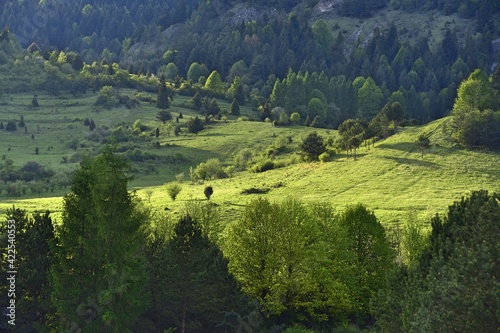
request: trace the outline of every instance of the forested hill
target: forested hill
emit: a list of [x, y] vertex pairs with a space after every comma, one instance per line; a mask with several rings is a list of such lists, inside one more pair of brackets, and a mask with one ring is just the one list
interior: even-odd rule
[[[36, 42], [47, 60], [53, 50], [77, 53], [87, 63], [98, 61], [115, 62], [132, 73], [164, 74], [168, 80], [179, 76], [203, 81], [211, 71], [217, 70], [228, 87], [237, 75], [246, 88], [247, 99], [261, 105], [272, 96], [277, 80], [296, 74], [306, 80], [314, 74], [347, 82], [350, 86], [359, 77], [371, 77], [380, 93], [373, 103], [378, 109], [389, 101], [398, 101], [405, 106], [406, 117], [423, 122], [442, 117], [451, 109], [459, 83], [477, 67], [489, 74], [500, 56], [492, 50], [492, 42], [500, 37], [500, 2], [493, 0], [353, 0], [237, 1], [113, 0], [25, 0], [21, 1], [5, 1], [0, 4], [0, 25], [9, 29], [24, 49]], [[327, 96], [325, 106], [327, 119], [323, 119], [323, 125], [333, 127], [348, 117], [371, 115], [359, 114], [359, 105], [344, 107]], [[310, 95], [291, 106], [306, 114]], [[202, 72], [189, 77], [189, 70], [193, 64], [202, 64]], [[4, 58], [0, 50], [0, 66]]]

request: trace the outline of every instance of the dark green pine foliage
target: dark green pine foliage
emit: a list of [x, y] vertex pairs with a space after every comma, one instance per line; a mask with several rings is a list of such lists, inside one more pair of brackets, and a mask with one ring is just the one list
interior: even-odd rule
[[240, 106], [237, 99], [235, 97], [232, 102], [230, 108], [230, 112], [228, 112], [232, 115], [240, 115]]
[[[51, 295], [50, 270], [53, 263], [53, 253], [56, 242], [52, 220], [48, 211], [42, 214], [38, 213], [29, 218], [26, 211], [14, 207], [7, 210], [7, 220], [15, 220], [15, 236], [14, 243], [8, 242], [8, 224], [3, 222], [0, 226], [0, 238], [1, 246], [0, 251], [2, 256], [8, 254], [8, 245], [15, 245], [16, 256], [13, 271], [17, 271], [16, 278], [16, 323], [15, 327], [8, 325], [9, 332], [50, 332], [55, 326], [56, 315], [55, 310], [51, 303]], [[7, 307], [7, 283], [2, 283], [0, 287], [2, 308]], [[6, 281], [6, 270], [2, 269], [0, 275], [2, 281]], [[2, 326], [7, 321], [3, 319], [0, 328], [8, 328]]]
[[190, 118], [190, 119], [187, 124], [187, 128], [189, 133], [197, 134], [199, 131], [203, 130], [204, 127], [203, 122], [198, 116], [193, 117], [195, 118]]
[[160, 79], [160, 85], [158, 91], [157, 98], [156, 107], [162, 109], [166, 109], [170, 107], [170, 103], [169, 100], [170, 96], [170, 92], [166, 84], [165, 77], [162, 75]]
[[469, 332], [497, 332], [500, 319], [498, 311], [500, 288], [498, 277], [500, 270], [500, 234], [498, 228], [498, 222], [500, 218], [500, 196], [496, 193], [490, 194], [486, 191], [474, 191], [469, 198], [463, 198], [449, 207], [447, 216], [443, 218], [437, 216], [432, 219], [432, 229], [429, 246], [422, 256], [420, 266], [419, 283], [411, 283], [407, 294], [413, 295], [413, 302], [407, 302], [405, 326], [410, 330], [416, 331]]
[[226, 314], [233, 311], [238, 313], [241, 309], [242, 299], [233, 276], [228, 273], [227, 261], [218, 247], [204, 235], [198, 221], [188, 215], [181, 218], [174, 228], [173, 236], [161, 250], [157, 251], [156, 260], [162, 260], [162, 270], [156, 272], [160, 278], [156, 287], [159, 294], [154, 295], [155, 303], [156, 323], [158, 328], [170, 327], [175, 328], [180, 332], [216, 332], [217, 325], [222, 323]]
[[85, 159], [75, 173], [70, 192], [64, 197], [62, 225], [58, 228], [59, 242], [57, 263], [52, 270], [54, 285], [53, 301], [60, 317], [60, 330], [81, 330], [81, 332], [128, 332], [138, 317], [149, 306], [149, 295], [144, 291], [147, 282], [146, 263], [143, 248], [146, 239], [141, 231], [148, 218], [138, 207], [133, 196], [128, 192], [127, 183], [129, 179], [125, 174], [127, 166], [123, 159], [115, 155], [110, 148], [105, 148], [103, 154], [93, 159]]

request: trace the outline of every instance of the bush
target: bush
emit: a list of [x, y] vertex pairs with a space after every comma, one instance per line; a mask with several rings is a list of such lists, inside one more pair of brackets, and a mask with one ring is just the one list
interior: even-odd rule
[[330, 159], [330, 154], [327, 152], [323, 152], [323, 153], [319, 155], [319, 160], [322, 162], [328, 162]]
[[17, 131], [17, 126], [15, 122], [13, 121], [8, 121], [6, 126], [5, 127], [6, 130], [9, 131]]
[[178, 194], [181, 192], [182, 188], [180, 184], [176, 183], [167, 183], [169, 184], [165, 184], [165, 188], [168, 194], [173, 201], [175, 201]]
[[253, 188], [244, 189], [239, 193], [243, 195], [254, 194], [265, 194], [269, 192], [269, 189], [267, 188], [257, 188], [251, 187]]
[[275, 168], [275, 164], [273, 161], [266, 159], [261, 161], [260, 161], [253, 165], [251, 169], [252, 172], [257, 173], [263, 172], [274, 169]]
[[204, 191], [205, 197], [206, 195], [207, 200], [210, 200], [210, 196], [211, 197], [213, 193], [213, 189], [212, 186], [209, 186], [205, 187]]
[[195, 172], [196, 176], [200, 179], [204, 180], [209, 179], [225, 178], [227, 176], [223, 170], [222, 163], [216, 158], [209, 158], [206, 162], [202, 162], [196, 167]]

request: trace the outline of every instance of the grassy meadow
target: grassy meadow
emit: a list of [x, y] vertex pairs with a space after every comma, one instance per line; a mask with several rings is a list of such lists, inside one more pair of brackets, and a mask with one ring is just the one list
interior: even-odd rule
[[[39, 108], [30, 108], [32, 95], [5, 95], [0, 102], [0, 121], [17, 120], [23, 115], [28, 131], [20, 128], [15, 132], [0, 131], [0, 158], [13, 160], [15, 166], [21, 166], [30, 161], [36, 161], [55, 170], [70, 170], [76, 168], [79, 163], [63, 163], [63, 158], [85, 150], [97, 150], [100, 144], [86, 140], [90, 130], [82, 123], [85, 118], [92, 118], [98, 127], [104, 125], [109, 128], [131, 126], [138, 119], [153, 132], [159, 126], [161, 135], [158, 139], [152, 136], [134, 144], [144, 152], [149, 152], [162, 156], [182, 156], [181, 162], [156, 165], [156, 172], [144, 173], [142, 168], [132, 165], [135, 170], [130, 187], [155, 211], [178, 215], [191, 200], [206, 200], [202, 190], [210, 184], [215, 190], [210, 202], [219, 207], [223, 221], [229, 223], [235, 220], [248, 201], [259, 195], [264, 195], [274, 202], [288, 197], [299, 198], [306, 202], [330, 202], [341, 211], [347, 205], [361, 202], [373, 211], [384, 225], [389, 226], [415, 219], [425, 225], [435, 213], [443, 213], [452, 202], [478, 188], [500, 192], [500, 155], [490, 152], [468, 151], [457, 148], [448, 138], [447, 118], [419, 127], [401, 128], [399, 133], [368, 147], [363, 146], [358, 151], [357, 161], [340, 152], [328, 162], [303, 163], [296, 153], [301, 139], [313, 130], [327, 138], [335, 138], [337, 131], [296, 126], [273, 127], [270, 123], [238, 120], [233, 116], [228, 116], [227, 120], [211, 123], [197, 135], [183, 133], [178, 136], [168, 135], [166, 127], [155, 119], [158, 108], [143, 102], [138, 108], [128, 109], [122, 107], [96, 112], [93, 105], [98, 95], [89, 93], [75, 98], [69, 94], [56, 97], [38, 95]], [[261, 173], [238, 171], [233, 178], [191, 182], [188, 169], [211, 157], [216, 157], [226, 166], [233, 164], [233, 156], [246, 147], [255, 152], [264, 152], [274, 141], [283, 136], [292, 141], [275, 159], [283, 167]], [[0, 216], [12, 205], [31, 211], [48, 209], [54, 212], [54, 218], [60, 219], [64, 189], [34, 197], [29, 195], [17, 198], [0, 196]], [[185, 106], [189, 98], [176, 96], [171, 109], [174, 119], [181, 111], [184, 116], [179, 122], [185, 122], [196, 113]], [[182, 189], [175, 202], [168, 196], [163, 184], [174, 181], [183, 172]], [[422, 159], [420, 151], [415, 148], [413, 142], [420, 133], [430, 134], [432, 148], [426, 151]], [[266, 194], [242, 194], [243, 190], [252, 188], [267, 190]], [[241, 111], [242, 115], [257, 117], [246, 105]], [[68, 148], [68, 143], [75, 139], [79, 142], [77, 149]], [[222, 110], [229, 110], [229, 104], [219, 101]], [[161, 142], [161, 148], [154, 148], [155, 141]], [[37, 146], [40, 154], [34, 154]]]

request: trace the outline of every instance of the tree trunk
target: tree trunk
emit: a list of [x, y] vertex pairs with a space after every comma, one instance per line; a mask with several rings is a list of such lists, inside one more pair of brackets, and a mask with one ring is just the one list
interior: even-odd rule
[[181, 333], [185, 333], [186, 319], [187, 300], [187, 296], [185, 294], [183, 297], [183, 308], [182, 312], [181, 329]]

